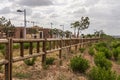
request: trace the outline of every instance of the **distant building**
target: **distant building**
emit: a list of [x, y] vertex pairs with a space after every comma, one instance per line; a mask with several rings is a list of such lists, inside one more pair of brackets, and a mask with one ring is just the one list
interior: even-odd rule
[[[36, 26], [32, 27], [27, 27], [26, 30], [26, 38], [46, 38], [44, 37], [49, 38], [51, 37], [49, 33], [50, 29]], [[24, 27], [15, 27], [15, 31], [13, 35], [11, 35], [11, 37], [16, 38], [23, 38], [24, 36]], [[1, 31], [1, 28], [0, 31], [0, 38], [5, 38], [8, 36], [6, 34]], [[35, 33], [31, 31], [32, 29], [38, 31], [36, 32]]]

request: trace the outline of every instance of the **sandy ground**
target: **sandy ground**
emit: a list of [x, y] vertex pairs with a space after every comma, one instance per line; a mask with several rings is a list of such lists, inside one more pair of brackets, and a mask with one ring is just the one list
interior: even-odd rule
[[[62, 55], [62, 65], [59, 64], [59, 60], [56, 58], [58, 58], [58, 54], [50, 55], [47, 56], [50, 57], [48, 56], [53, 56], [57, 59], [55, 60], [53, 65], [50, 65], [48, 69], [43, 69], [41, 65], [41, 58], [37, 58], [37, 60], [34, 66], [28, 66], [21, 61], [21, 62], [14, 63], [13, 66], [14, 67], [13, 70], [13, 80], [87, 80], [86, 76], [84, 74], [76, 73], [72, 72], [72, 71], [69, 66], [70, 58], [71, 58], [76, 55], [80, 55], [81, 53], [78, 52], [77, 54], [73, 53], [73, 54], [70, 53], [66, 50], [65, 49]], [[94, 63], [94, 58], [88, 54], [88, 50], [87, 48], [83, 55], [82, 56], [90, 62], [90, 65], [91, 67], [96, 65]], [[119, 74], [120, 72], [120, 65], [119, 65], [112, 61], [113, 67], [111, 68]], [[0, 80], [4, 80], [3, 77], [4, 79], [4, 74], [0, 73]], [[16, 75], [20, 75], [19, 74], [24, 74], [20, 76], [24, 78], [18, 77], [20, 78], [16, 77]], [[24, 75], [27, 75], [25, 77], [22, 76]], [[17, 74], [15, 73], [20, 73], [18, 74]]]

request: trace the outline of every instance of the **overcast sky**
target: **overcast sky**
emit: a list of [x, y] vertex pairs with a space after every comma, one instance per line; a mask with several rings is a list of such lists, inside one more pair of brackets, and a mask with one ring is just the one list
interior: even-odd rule
[[[83, 31], [82, 33], [88, 34], [86, 33], [92, 33], [96, 30], [102, 30], [106, 33], [112, 35], [120, 35], [120, 0], [0, 0], [0, 17], [3, 16], [7, 18], [7, 19], [11, 19], [12, 23], [16, 26], [23, 26], [23, 13], [19, 13], [15, 11], [18, 9], [22, 9], [20, 10], [26, 9], [27, 15], [27, 20], [30, 21], [35, 21], [35, 24], [41, 26], [41, 27], [50, 28], [50, 24], [52, 21], [53, 25], [53, 28], [57, 28], [61, 29], [63, 28], [59, 26], [61, 25], [63, 25], [65, 26], [65, 30], [69, 30], [73, 31], [74, 30], [69, 27], [71, 27], [70, 25], [72, 22], [80, 20], [82, 16], [86, 17], [87, 15], [90, 19], [90, 25], [88, 29]], [[30, 23], [27, 23], [27, 26], [32, 26], [32, 23], [28, 22]]]

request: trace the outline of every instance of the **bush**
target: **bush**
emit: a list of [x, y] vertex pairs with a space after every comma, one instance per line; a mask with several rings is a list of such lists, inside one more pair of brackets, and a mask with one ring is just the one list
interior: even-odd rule
[[120, 47], [120, 42], [116, 41], [112, 41], [114, 42], [111, 42], [111, 47], [114, 48]]
[[116, 47], [118, 48], [113, 48], [113, 55], [115, 60], [118, 60], [118, 56], [120, 55], [120, 47]]
[[5, 48], [4, 44], [0, 44], [0, 50], [4, 49]]
[[50, 57], [48, 58], [46, 58], [46, 65], [52, 65], [55, 59], [56, 58]]
[[107, 59], [111, 59], [112, 57], [112, 52], [108, 49], [106, 47], [104, 51], [103, 51]]
[[108, 48], [104, 47], [101, 47], [97, 48], [98, 53], [99, 52], [103, 52], [104, 53], [106, 58], [111, 59], [112, 57], [112, 53]]
[[24, 60], [24, 63], [29, 66], [33, 66], [35, 64], [36, 58], [37, 57], [35, 57], [28, 59]]
[[29, 43], [24, 43], [24, 49], [28, 49], [30, 45]]
[[5, 49], [2, 49], [1, 51], [0, 49], [0, 54], [1, 52], [4, 57], [5, 55]]
[[85, 50], [85, 48], [79, 48], [79, 49], [82, 54]]
[[101, 43], [97, 43], [96, 46], [99, 47], [107, 47], [107, 44], [104, 42], [99, 42]]
[[95, 64], [100, 67], [103, 68], [108, 69], [106, 70], [111, 69], [112, 65], [112, 63], [108, 60], [106, 58], [104, 54], [105, 53], [100, 52], [96, 54], [94, 60]]
[[117, 78], [117, 80], [120, 80], [120, 74]]
[[83, 73], [89, 68], [89, 64], [88, 60], [84, 59], [80, 56], [77, 56], [73, 57], [70, 61], [70, 66], [73, 71]]
[[102, 49], [103, 47], [107, 47], [107, 44], [103, 42], [99, 42], [101, 43], [98, 43], [95, 45], [95, 49], [98, 51]]
[[89, 78], [89, 80], [116, 80], [117, 78], [117, 77], [116, 73], [111, 71], [112, 70], [106, 70], [105, 68], [97, 67], [93, 67], [90, 71], [88, 76]]
[[20, 47], [20, 45], [18, 44], [13, 44], [13, 49], [19, 49]]
[[95, 54], [94, 49], [93, 47], [90, 47], [88, 53], [92, 56]]

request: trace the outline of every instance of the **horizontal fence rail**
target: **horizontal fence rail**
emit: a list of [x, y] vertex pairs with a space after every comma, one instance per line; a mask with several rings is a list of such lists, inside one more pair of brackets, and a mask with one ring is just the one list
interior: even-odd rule
[[[42, 63], [45, 63], [46, 57], [47, 54], [50, 53], [54, 52], [55, 51], [59, 51], [59, 59], [61, 59], [62, 50], [67, 48], [67, 50], [68, 48], [70, 52], [71, 48], [71, 47], [75, 47], [76, 50], [78, 46], [83, 46], [87, 44], [96, 42], [102, 39], [100, 38], [81, 38], [83, 39], [77, 38], [71, 38], [55, 39], [15, 39], [10, 38], [6, 39], [0, 40], [0, 45], [4, 45], [5, 49], [5, 51], [4, 58], [2, 59], [0, 59], [0, 65], [4, 65], [5, 67], [5, 80], [12, 80], [12, 65], [14, 62], [23, 61], [23, 60], [35, 57], [37, 57], [41, 56], [42, 58]], [[17, 55], [18, 56], [13, 56], [13, 45], [14, 45], [17, 44], [19, 45], [19, 49], [20, 51], [19, 56]], [[29, 44], [28, 50], [29, 48], [29, 54], [25, 54], [25, 48], [24, 44], [27, 44], [25, 43]], [[36, 52], [33, 52], [33, 47], [34, 43], [36, 47], [35, 48]]]

